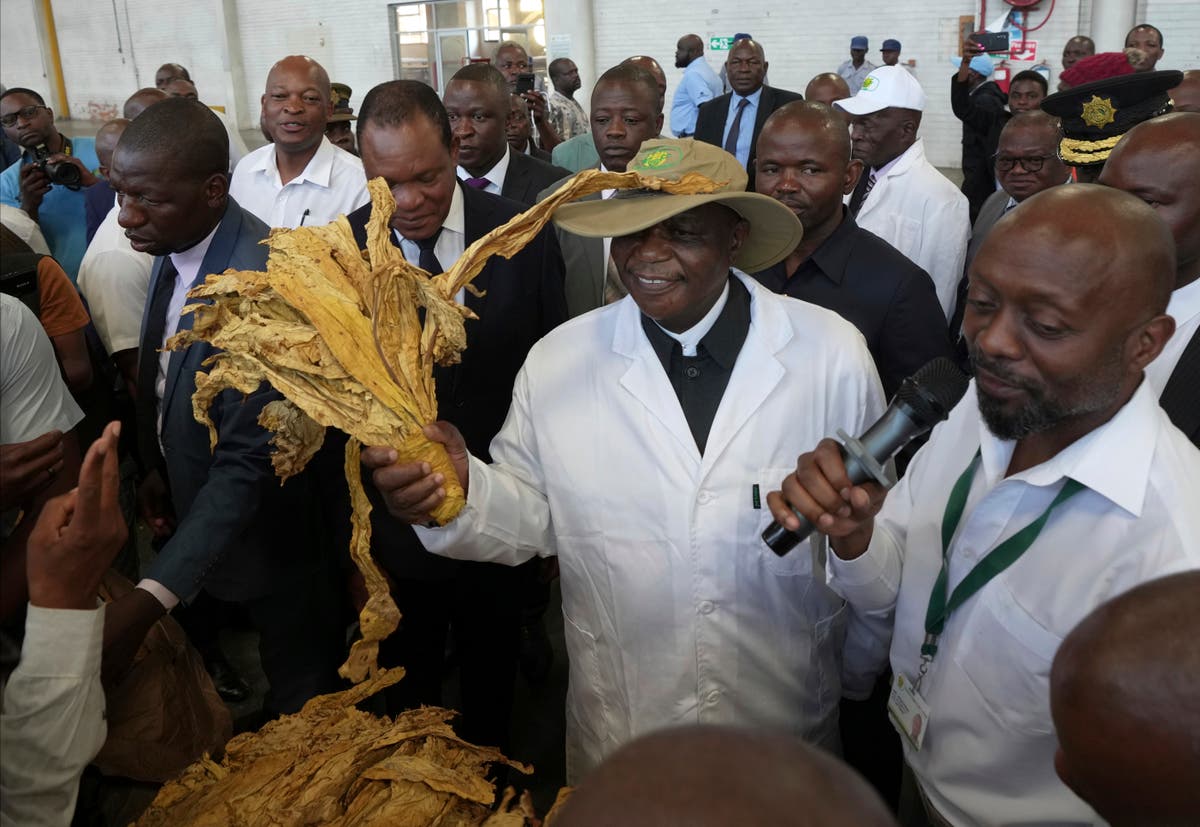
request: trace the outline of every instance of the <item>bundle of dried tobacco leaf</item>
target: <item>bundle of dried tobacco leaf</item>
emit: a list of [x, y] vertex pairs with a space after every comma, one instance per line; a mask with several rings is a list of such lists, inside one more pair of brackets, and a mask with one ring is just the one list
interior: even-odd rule
[[528, 775], [530, 768], [507, 759], [496, 749], [472, 745], [458, 738], [447, 722], [454, 712], [426, 707], [390, 719], [361, 712], [354, 705], [403, 677], [403, 669], [381, 670], [373, 678], [344, 692], [314, 698], [298, 713], [270, 722], [256, 733], [241, 734], [227, 743], [224, 760], [218, 764], [207, 757], [189, 767], [180, 778], [164, 786], [137, 823], [137, 827], [221, 827], [232, 825], [386, 825], [390, 827], [422, 827], [426, 825], [510, 827], [539, 824], [527, 794], [515, 802], [510, 789], [494, 812], [495, 786], [485, 777], [489, 765], [505, 764]]
[[629, 173], [589, 170], [574, 176], [552, 196], [474, 242], [446, 273], [432, 275], [408, 263], [388, 236], [395, 203], [383, 179], [369, 181], [372, 210], [367, 226], [367, 249], [360, 252], [345, 216], [328, 225], [273, 230], [267, 242], [271, 250], [266, 272], [232, 271], [210, 276], [188, 296], [204, 301], [183, 308], [195, 314], [193, 326], [170, 339], [168, 347], [180, 350], [201, 339], [220, 349], [207, 375], [197, 375], [193, 407], [196, 419], [207, 426], [214, 446], [218, 435], [207, 411], [217, 394], [231, 387], [249, 393], [266, 380], [286, 398], [264, 409], [259, 423], [275, 432], [273, 465], [282, 479], [299, 472], [321, 446], [325, 427], [335, 427], [351, 436], [346, 455], [346, 473], [354, 505], [351, 555], [363, 573], [370, 597], [359, 618], [363, 638], [356, 642], [340, 674], [357, 683], [375, 672], [378, 643], [396, 629], [399, 617], [383, 577], [370, 557], [370, 506], [360, 487], [359, 444], [395, 447], [401, 462], [425, 461], [445, 476], [447, 497], [433, 515], [442, 525], [454, 518], [465, 502], [445, 449], [424, 437], [421, 427], [437, 419], [433, 366], [458, 363], [466, 343], [464, 322], [475, 314], [453, 300], [493, 255], [511, 257], [533, 239], [562, 203], [605, 189], [644, 188], [682, 194], [714, 192], [722, 184], [691, 173], [676, 182]]

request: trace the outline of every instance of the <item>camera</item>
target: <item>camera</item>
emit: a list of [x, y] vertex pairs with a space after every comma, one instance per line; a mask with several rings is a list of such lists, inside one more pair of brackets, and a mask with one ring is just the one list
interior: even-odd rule
[[51, 163], [48, 159], [51, 154], [43, 143], [35, 148], [34, 153], [36, 159], [33, 165], [45, 172], [51, 183], [63, 186], [73, 190], [78, 190], [81, 185], [81, 173], [78, 167], [71, 163], [63, 161]]

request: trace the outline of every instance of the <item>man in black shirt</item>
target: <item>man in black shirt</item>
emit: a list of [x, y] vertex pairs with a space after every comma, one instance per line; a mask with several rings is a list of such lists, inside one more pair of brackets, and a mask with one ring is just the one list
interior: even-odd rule
[[862, 171], [862, 162], [851, 158], [850, 142], [842, 118], [829, 106], [811, 101], [790, 103], [768, 118], [758, 142], [756, 191], [772, 197], [789, 207], [804, 226], [804, 239], [785, 260], [753, 275], [768, 289], [832, 309], [860, 329], [877, 366], [886, 396], [892, 396], [902, 380], [933, 358], [951, 354], [951, 345], [934, 287], [928, 274], [889, 244], [858, 225], [842, 204], [843, 195], [853, 190]]

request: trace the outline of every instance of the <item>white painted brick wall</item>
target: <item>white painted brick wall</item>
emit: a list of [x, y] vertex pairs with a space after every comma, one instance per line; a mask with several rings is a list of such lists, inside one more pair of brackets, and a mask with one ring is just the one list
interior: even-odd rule
[[357, 111], [368, 89], [394, 78], [387, 2], [343, 2], [339, 3], [291, 2], [284, 0], [238, 0], [237, 21], [245, 70], [247, 121], [242, 128], [256, 126], [267, 73], [274, 62], [289, 54], [308, 54], [323, 65], [333, 81], [348, 84], [353, 90], [352, 104]]
[[1158, 69], [1200, 69], [1200, 3], [1196, 0], [1143, 0], [1139, 4], [1138, 22], [1148, 22], [1163, 31], [1164, 43], [1164, 55], [1157, 65]]
[[49, 86], [43, 65], [36, 21], [36, 0], [3, 0], [0, 4], [0, 81], [7, 87], [21, 87], [35, 89], [49, 99]]
[[[834, 69], [847, 58], [849, 37], [865, 33], [872, 43], [869, 58], [876, 63], [882, 39], [895, 36], [904, 43], [903, 59], [917, 60], [915, 73], [931, 99], [922, 127], [931, 159], [940, 166], [955, 166], [959, 162], [961, 126], [950, 111], [948, 88], [958, 15], [979, 14], [979, 5], [971, 0], [932, 0], [919, 6], [886, 0], [862, 0], [852, 6], [782, 0], [741, 0], [737, 3], [648, 3], [643, 0], [596, 0], [594, 13], [596, 65], [592, 77], [633, 53], [657, 56], [669, 75], [668, 103], [681, 72], [671, 66], [676, 39], [691, 31], [706, 37], [749, 30], [765, 45], [773, 85], [802, 91], [813, 74]], [[56, 0], [54, 7], [69, 99], [74, 117], [102, 117], [113, 112], [136, 87], [153, 84], [153, 72], [162, 62], [175, 61], [188, 66], [206, 103], [228, 105], [216, 0], [118, 0], [115, 16], [112, 3]], [[387, 0], [346, 0], [335, 5], [306, 0], [235, 0], [236, 22], [245, 77], [241, 128], [255, 127], [267, 69], [285, 54], [305, 53], [322, 62], [334, 80], [351, 85], [356, 108], [370, 87], [393, 77]], [[0, 79], [7, 85], [29, 85], [50, 92], [35, 24], [36, 0], [3, 0], [0, 6]], [[1138, 15], [1163, 29], [1167, 43], [1162, 68], [1200, 67], [1200, 3], [1195, 0], [1137, 0]], [[1058, 0], [1049, 23], [1032, 35], [1039, 41], [1039, 54], [1057, 74], [1062, 45], [1070, 36], [1090, 28], [1093, 0]], [[1044, 8], [1031, 13], [1031, 24], [1040, 23], [1050, 3], [1043, 1]], [[994, 19], [1001, 0], [992, 0], [986, 17]], [[708, 53], [707, 58], [717, 68], [725, 53]]]
[[[931, 0], [918, 6], [883, 0], [866, 0], [847, 6], [810, 2], [785, 2], [781, 0], [743, 0], [736, 4], [648, 4], [641, 0], [605, 0], [598, 4], [595, 19], [597, 65], [611, 65], [632, 54], [647, 53], [658, 57], [668, 72], [668, 107], [681, 71], [671, 68], [675, 41], [682, 35], [693, 31], [705, 38], [743, 31], [753, 34], [764, 46], [770, 67], [769, 76], [772, 85], [802, 92], [810, 78], [823, 71], [834, 71], [849, 55], [849, 39], [860, 33], [870, 38], [869, 61], [881, 64], [878, 52], [883, 39], [893, 36], [903, 43], [902, 61], [917, 60], [915, 74], [930, 99], [921, 130], [929, 157], [937, 166], [957, 166], [961, 157], [961, 123], [954, 117], [949, 104], [949, 80], [955, 69], [947, 61], [957, 50], [957, 17], [979, 13], [979, 3], [966, 0]], [[1058, 0], [1049, 23], [1030, 37], [1039, 41], [1039, 59], [1044, 59], [1057, 72], [1064, 42], [1077, 33], [1081, 4], [1090, 6], [1090, 0]], [[706, 51], [706, 57], [716, 70], [727, 53]], [[988, 3], [988, 18], [995, 18], [999, 0]], [[1041, 22], [1045, 11], [1032, 12], [1031, 26]], [[1033, 64], [1015, 64], [1014, 73]]]

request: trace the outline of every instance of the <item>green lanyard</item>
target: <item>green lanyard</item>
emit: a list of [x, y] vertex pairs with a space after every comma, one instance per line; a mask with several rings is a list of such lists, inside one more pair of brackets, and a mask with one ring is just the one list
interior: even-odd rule
[[1040, 534], [1050, 515], [1058, 506], [1086, 487], [1074, 479], [1068, 479], [1052, 502], [1038, 518], [998, 546], [980, 560], [947, 598], [950, 544], [963, 514], [973, 478], [982, 456], [978, 450], [971, 462], [955, 483], [945, 509], [942, 525], [942, 566], [931, 592], [925, 622], [926, 635], [921, 650], [921, 664], [916, 684], [917, 689], [938, 649], [938, 640], [951, 613], [984, 587], [991, 580], [1017, 561], [1028, 549]]

